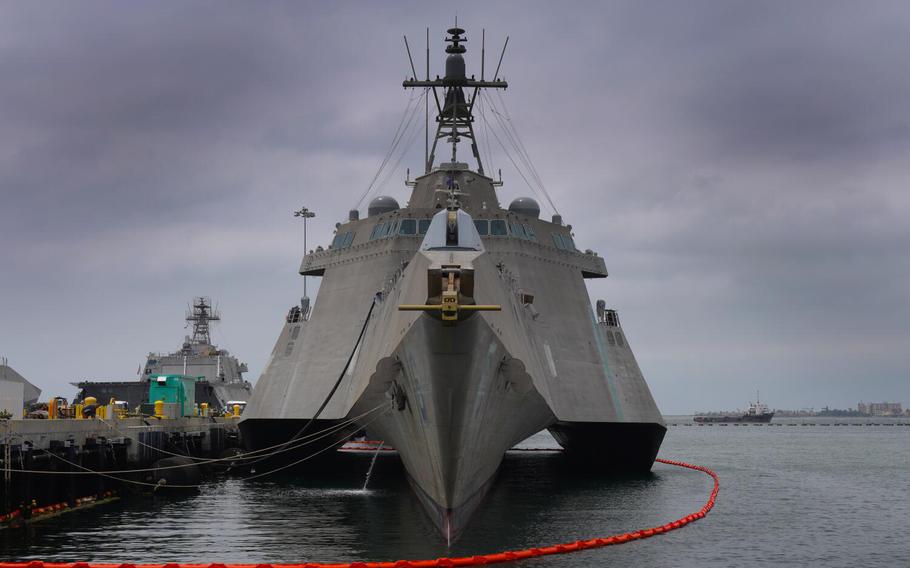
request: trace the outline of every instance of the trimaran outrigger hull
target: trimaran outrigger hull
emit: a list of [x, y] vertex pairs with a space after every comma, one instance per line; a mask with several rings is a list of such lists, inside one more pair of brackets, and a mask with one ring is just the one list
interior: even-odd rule
[[[539, 219], [539, 209], [531, 199], [515, 200], [508, 210], [501, 209], [494, 189], [500, 184], [485, 176], [479, 158], [476, 172], [456, 160], [451, 161], [432, 168], [432, 153], [425, 174], [413, 181], [410, 203], [402, 209], [388, 197], [374, 200], [365, 219], [353, 211], [348, 222], [338, 226], [333, 247], [306, 254], [299, 272], [323, 278], [312, 315], [306, 307], [292, 310], [240, 423], [246, 440], [254, 447], [266, 447], [290, 439], [313, 418], [312, 431], [351, 420], [353, 424], [320, 443], [336, 444], [357, 427], [397, 449], [415, 492], [442, 533], [450, 539], [459, 534], [489, 488], [507, 448], [547, 427], [571, 454], [612, 470], [650, 470], [666, 429], [616, 316], [600, 302], [595, 316], [583, 279], [607, 276], [602, 257], [575, 249], [570, 230], [556, 215], [552, 222]], [[503, 88], [504, 81], [476, 81], [464, 75], [462, 30], [452, 29], [445, 79], [405, 82], [408, 87], [445, 90], [436, 139], [474, 139], [471, 110], [478, 95], [465, 98], [463, 88]], [[296, 453], [312, 453], [315, 446], [305, 446]]]

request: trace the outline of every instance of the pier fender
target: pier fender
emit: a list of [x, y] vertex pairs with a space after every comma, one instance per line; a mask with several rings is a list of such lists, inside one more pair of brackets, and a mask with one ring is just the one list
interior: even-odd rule
[[176, 486], [199, 485], [202, 479], [200, 468], [192, 458], [178, 456], [160, 459], [152, 464], [147, 481], [156, 484], [155, 492], [162, 490], [175, 491], [179, 488], [167, 486]]
[[223, 450], [218, 454], [218, 459], [222, 461], [213, 462], [211, 467], [216, 473], [225, 474], [231, 472], [238, 473], [243, 469], [246, 460], [242, 457], [244, 452], [241, 448], [235, 447], [231, 447]]

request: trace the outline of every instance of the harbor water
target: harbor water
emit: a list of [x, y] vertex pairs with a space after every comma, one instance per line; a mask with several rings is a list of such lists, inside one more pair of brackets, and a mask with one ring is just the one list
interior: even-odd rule
[[[608, 478], [569, 462], [559, 453], [514, 451], [506, 455], [495, 486], [461, 538], [449, 548], [424, 515], [405, 479], [397, 456], [383, 452], [375, 462], [366, 490], [363, 485], [374, 455], [366, 453], [345, 459], [345, 471], [305, 478], [280, 474], [251, 481], [229, 478], [213, 482], [197, 494], [179, 497], [134, 498], [53, 518], [18, 529], [0, 530], [3, 560], [126, 562], [299, 562], [413, 559], [468, 555], [539, 546], [603, 536], [664, 523], [698, 510], [711, 490], [711, 479], [701, 473], [656, 463], [651, 475]], [[690, 417], [668, 417], [669, 430], [659, 456], [709, 466], [720, 474], [721, 490], [716, 507], [704, 520], [659, 537], [621, 545], [522, 562], [527, 566], [804, 566], [896, 566], [910, 559], [910, 538], [906, 526], [910, 503], [910, 419], [775, 418], [771, 425], [730, 426], [694, 426]], [[550, 436], [543, 432], [523, 443], [521, 447], [558, 447]]]

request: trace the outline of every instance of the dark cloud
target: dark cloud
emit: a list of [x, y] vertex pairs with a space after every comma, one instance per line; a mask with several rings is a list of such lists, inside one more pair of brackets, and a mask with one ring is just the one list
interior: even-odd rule
[[[469, 66], [479, 74], [480, 28], [487, 28], [487, 71], [494, 65], [506, 33], [511, 37], [502, 72], [512, 85], [503, 99], [554, 199], [582, 244], [605, 255], [612, 278], [590, 284], [592, 293], [618, 308], [659, 403], [670, 412], [740, 404], [759, 386], [776, 406], [849, 405], [861, 398], [910, 398], [906, 385], [910, 274], [906, 157], [910, 132], [910, 77], [904, 72], [910, 11], [904, 3], [805, 2], [775, 5], [739, 2], [549, 4], [510, 2], [459, 4], [459, 23], [469, 30]], [[0, 349], [24, 374], [51, 390], [68, 391], [65, 383], [78, 377], [127, 377], [146, 351], [174, 348], [180, 340], [183, 305], [195, 293], [218, 297], [225, 313], [221, 341], [260, 371], [285, 311], [299, 294], [300, 229], [288, 212], [303, 202], [319, 211], [310, 235], [322, 243], [368, 185], [388, 145], [409, 95], [399, 87], [409, 70], [401, 35], [409, 34], [418, 68], [422, 68], [424, 27], [431, 26], [434, 74], [442, 69], [441, 32], [455, 17], [450, 7], [418, 3], [216, 3], [128, 5], [111, 1], [74, 4], [3, 4], [0, 17]], [[494, 140], [493, 154], [488, 170], [504, 169], [503, 201], [531, 192]], [[377, 190], [405, 199], [404, 168], [417, 169], [423, 153], [417, 141]]]

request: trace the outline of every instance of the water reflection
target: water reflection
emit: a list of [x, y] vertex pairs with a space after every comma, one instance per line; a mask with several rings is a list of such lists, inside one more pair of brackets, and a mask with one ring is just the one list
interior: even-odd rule
[[304, 476], [283, 472], [258, 480], [224, 479], [207, 486], [196, 495], [148, 498], [130, 497], [116, 504], [60, 517], [0, 536], [8, 558], [63, 561], [88, 560], [100, 561], [271, 562], [330, 561], [418, 558], [475, 554], [604, 535], [627, 518], [629, 508], [658, 516], [665, 511], [667, 494], [660, 474], [606, 478], [554, 453], [509, 453], [504, 460], [496, 483], [461, 539], [449, 549], [426, 516], [408, 484], [399, 457], [384, 452], [377, 457], [368, 489], [361, 488], [375, 454], [345, 455], [332, 471], [310, 472]]

